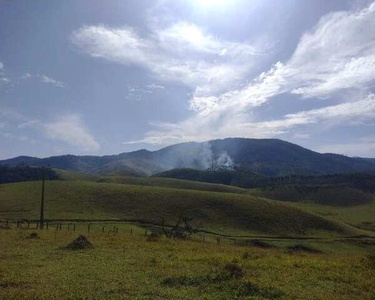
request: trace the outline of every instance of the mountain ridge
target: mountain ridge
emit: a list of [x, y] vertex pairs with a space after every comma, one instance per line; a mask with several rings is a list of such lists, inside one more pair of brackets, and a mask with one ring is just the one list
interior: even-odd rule
[[175, 168], [193, 168], [203, 170], [218, 167], [231, 168], [239, 166], [253, 172], [268, 176], [308, 174], [314, 175], [369, 171], [375, 170], [375, 159], [367, 158], [349, 157], [342, 155], [330, 153], [322, 154], [289, 142], [278, 139], [261, 139], [227, 138], [201, 142], [190, 142], [171, 145], [155, 151], [151, 151], [144, 149], [112, 155], [97, 156], [89, 155], [79, 156], [70, 154], [59, 156], [53, 156], [45, 158], [39, 158], [27, 156], [21, 156], [0, 161], [0, 165], [6, 165], [15, 166], [21, 164], [32, 166], [46, 166], [92, 174], [118, 174], [136, 176], [148, 176]]

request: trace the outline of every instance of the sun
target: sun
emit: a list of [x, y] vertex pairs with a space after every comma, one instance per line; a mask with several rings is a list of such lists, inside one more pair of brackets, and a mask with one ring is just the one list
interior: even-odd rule
[[221, 7], [226, 5], [229, 4], [231, 0], [195, 0], [195, 1], [199, 6], [204, 7]]

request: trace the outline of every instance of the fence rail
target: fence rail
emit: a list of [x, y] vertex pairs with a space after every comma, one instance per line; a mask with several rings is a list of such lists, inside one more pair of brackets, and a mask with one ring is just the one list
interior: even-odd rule
[[[18, 220], [0, 219], [0, 229], [39, 230], [43, 230], [61, 232], [61, 231], [76, 232], [89, 234], [94, 233], [110, 235], [137, 236], [143, 236], [147, 237], [154, 232], [162, 234], [161, 226], [158, 224], [141, 220], [133, 221], [99, 220], [45, 220], [43, 229], [40, 226], [40, 222], [36, 220], [28, 220], [24, 219]], [[375, 237], [367, 236], [351, 236], [335, 238], [311, 237], [272, 236], [257, 235], [251, 236], [234, 236], [217, 233], [205, 230], [200, 230], [191, 236], [192, 240], [197, 240], [203, 242], [210, 242], [219, 245], [223, 242], [232, 244], [238, 246], [254, 245], [254, 241], [262, 239], [271, 241], [290, 240], [323, 241], [332, 240], [355, 239], [375, 239]]]

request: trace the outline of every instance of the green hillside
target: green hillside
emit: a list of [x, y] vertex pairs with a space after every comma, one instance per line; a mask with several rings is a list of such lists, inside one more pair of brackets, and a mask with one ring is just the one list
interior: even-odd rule
[[[361, 233], [351, 227], [302, 210], [280, 202], [245, 195], [142, 186], [120, 184], [77, 181], [48, 181], [46, 185], [46, 194], [45, 215], [47, 219], [73, 219], [92, 220], [96, 219], [137, 220], [160, 223], [161, 216], [165, 217], [167, 223], [173, 224], [180, 213], [187, 213], [193, 216], [195, 224], [200, 225], [202, 229], [223, 233], [242, 235], [257, 233], [275, 235], [314, 235], [324, 233], [338, 235], [353, 235]], [[22, 183], [6, 184], [0, 185], [0, 218], [22, 219], [38, 219], [41, 182], [24, 182]]]
[[106, 183], [114, 183], [136, 185], [146, 186], [165, 187], [172, 188], [193, 190], [210, 191], [216, 192], [237, 193], [241, 194], [249, 192], [248, 190], [237, 187], [220, 184], [213, 184], [201, 182], [182, 180], [170, 178], [148, 177], [115, 176], [98, 176], [86, 174], [70, 171], [64, 170], [60, 170], [56, 169], [57, 174], [61, 180], [73, 180], [92, 181]]
[[374, 194], [346, 186], [300, 186], [289, 186], [271, 187], [260, 189], [254, 189], [247, 192], [253, 195], [276, 200], [294, 202], [310, 202], [324, 205], [339, 206], [355, 206], [370, 203], [374, 198]]
[[125, 184], [147, 186], [163, 187], [180, 189], [184, 189], [202, 191], [206, 191], [219, 192], [240, 194], [247, 193], [246, 189], [219, 184], [213, 184], [198, 182], [183, 180], [164, 178], [155, 178], [151, 177], [147, 178], [126, 177], [112, 176], [109, 177], [103, 177], [97, 181], [99, 182], [116, 183]]
[[292, 205], [304, 209], [323, 216], [328, 216], [329, 218], [337, 220], [365, 230], [370, 230], [375, 232], [375, 199], [371, 201], [371, 202], [359, 205], [352, 206], [348, 206], [326, 205], [317, 203], [309, 202], [286, 202]]

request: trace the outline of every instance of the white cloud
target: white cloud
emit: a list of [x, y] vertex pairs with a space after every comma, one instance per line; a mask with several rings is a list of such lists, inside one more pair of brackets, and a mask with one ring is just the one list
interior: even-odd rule
[[0, 60], [0, 70], [1, 72], [4, 68], [4, 66], [2, 62]]
[[[45, 75], [41, 75], [39, 76], [40, 78], [40, 82], [48, 84], [51, 84], [57, 87], [61, 87], [62, 88], [64, 87], [64, 83], [56, 80]], [[30, 75], [29, 73], [28, 75]]]
[[[257, 138], [274, 137], [288, 132], [292, 129], [305, 125], [317, 125], [327, 124], [336, 125], [346, 123], [351, 120], [374, 120], [375, 116], [375, 95], [371, 94], [362, 100], [315, 109], [285, 115], [283, 118], [276, 120], [256, 122], [257, 121], [249, 121], [247, 115], [239, 113], [234, 117], [231, 111], [227, 116], [221, 113], [217, 114], [202, 115], [202, 112], [192, 118], [176, 124], [172, 123], [165, 123], [153, 124], [159, 129], [150, 132], [141, 140], [130, 142], [131, 143], [168, 144], [190, 141], [205, 141], [214, 138], [224, 138], [230, 136], [242, 137], [243, 136]], [[305, 135], [304, 138], [309, 137]]]
[[95, 152], [99, 150], [100, 146], [84, 123], [82, 116], [78, 114], [67, 114], [59, 117], [52, 121], [48, 122], [32, 118], [15, 111], [3, 108], [0, 108], [0, 130], [3, 124], [6, 125], [8, 132], [3, 132], [2, 136], [22, 141], [36, 143], [38, 142], [30, 137], [25, 135], [25, 131], [29, 136], [30, 134], [34, 137], [38, 137], [41, 133], [49, 139], [62, 141], [77, 148], [78, 150], [90, 152]]
[[20, 129], [28, 128], [33, 127], [36, 125], [37, 125], [41, 122], [37, 120], [28, 120], [23, 122], [19, 124], [18, 124], [17, 128]]
[[54, 121], [43, 125], [43, 129], [45, 130], [45, 134], [50, 138], [56, 140], [60, 140], [65, 142], [82, 150], [86, 151], [90, 151], [94, 152], [99, 150], [100, 146], [95, 140], [83, 122], [82, 117], [76, 114], [71, 114], [69, 115], [65, 115]]
[[26, 73], [20, 78], [26, 80], [28, 79], [35, 78], [39, 80], [39, 82], [53, 85], [57, 87], [64, 88], [65, 86], [63, 82], [59, 81], [48, 76], [43, 74], [42, 75], [38, 74], [34, 74]]
[[[261, 74], [249, 83], [243, 85], [252, 74], [252, 70], [260, 53], [252, 45], [222, 40], [207, 33], [196, 25], [183, 22], [178, 22], [167, 28], [156, 28], [148, 35], [141, 36], [131, 28], [111, 28], [104, 26], [85, 26], [73, 32], [71, 38], [73, 43], [83, 52], [92, 56], [123, 64], [135, 64], [148, 69], [160, 80], [177, 81], [193, 89], [190, 107], [196, 114], [189, 119], [175, 124], [163, 123], [155, 125], [155, 130], [147, 133], [144, 138], [137, 142], [164, 144], [193, 140], [202, 140], [230, 136], [263, 137], [280, 135], [295, 127], [323, 122], [340, 122], [347, 117], [357, 122], [364, 122], [369, 114], [373, 116], [373, 95], [359, 101], [339, 93], [350, 91], [350, 94], [369, 94], [375, 81], [375, 10], [375, 3], [360, 10], [334, 12], [324, 16], [314, 28], [302, 36], [292, 56], [285, 62], [276, 62], [270, 70]], [[334, 95], [346, 103], [293, 114], [288, 114], [279, 120], [257, 122], [252, 114], [253, 109], [264, 104], [274, 97], [284, 93], [295, 94], [305, 98], [329, 98]]]
[[118, 28], [111, 28], [103, 25], [95, 26], [85, 26], [72, 32], [71, 41], [77, 48], [93, 57], [128, 65], [132, 64], [144, 67], [151, 71], [159, 80], [172, 81], [177, 81], [194, 89], [199, 88], [201, 94], [219, 93], [227, 90], [233, 85], [237, 85], [244, 76], [250, 72], [255, 60], [254, 56], [258, 54], [254, 47], [245, 43], [236, 43], [217, 39], [207, 34], [196, 25], [185, 23], [178, 23], [166, 28], [153, 28], [149, 34], [142, 37], [133, 29], [128, 27]]
[[147, 89], [148, 87], [150, 90], [159, 89], [165, 89], [165, 86], [162, 85], [158, 85], [154, 83], [151, 83], [153, 84], [147, 85]]

